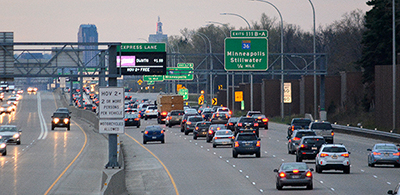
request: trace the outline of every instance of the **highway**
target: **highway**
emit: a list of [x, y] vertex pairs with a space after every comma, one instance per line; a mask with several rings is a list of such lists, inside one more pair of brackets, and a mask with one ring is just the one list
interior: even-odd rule
[[[262, 153], [260, 158], [239, 155], [236, 159], [232, 157], [232, 149], [228, 147], [221, 147], [213, 148], [211, 143], [207, 143], [203, 137], [193, 141], [192, 134], [186, 136], [180, 132], [179, 125], [171, 128], [166, 127], [166, 144], [150, 142], [142, 146], [142, 130], [148, 125], [156, 125], [156, 119], [141, 121], [141, 127], [127, 127], [125, 133], [119, 136], [125, 150], [126, 172], [135, 174], [127, 174], [127, 186], [129, 194], [141, 194], [135, 192], [144, 191], [149, 194], [302, 194], [386, 194], [388, 189], [393, 189], [400, 180], [400, 169], [389, 166], [377, 166], [373, 168], [367, 166], [367, 148], [371, 148], [373, 144], [384, 141], [336, 133], [335, 142], [344, 144], [350, 152], [351, 166], [351, 174], [344, 174], [340, 171], [326, 171], [321, 174], [314, 172], [314, 190], [307, 190], [302, 187], [288, 187], [281, 191], [275, 190], [275, 174], [272, 169], [278, 168], [281, 163], [295, 161], [295, 156], [287, 153], [286, 125], [270, 123], [269, 130], [260, 130]], [[22, 131], [21, 145], [9, 144], [7, 156], [0, 156], [0, 184], [1, 194], [99, 194], [101, 182], [101, 172], [108, 161], [108, 143], [104, 136], [94, 132], [92, 127], [80, 119], [72, 118], [71, 132], [61, 128], [50, 131], [50, 117], [59, 105], [59, 99], [50, 92], [41, 91], [36, 94], [30, 94], [24, 93], [16, 112], [12, 114], [1, 114], [0, 119], [1, 124], [16, 124]], [[314, 161], [308, 160], [308, 165], [314, 169]], [[141, 94], [147, 97], [151, 95]]]
[[[314, 190], [307, 190], [302, 187], [286, 187], [281, 192], [275, 189], [275, 174], [272, 169], [277, 169], [282, 162], [295, 162], [295, 156], [287, 153], [287, 141], [286, 137], [287, 125], [270, 123], [269, 130], [261, 130], [260, 135], [262, 142], [262, 157], [258, 158], [243, 155], [236, 159], [232, 157], [232, 149], [228, 147], [221, 147], [213, 148], [211, 143], [206, 143], [205, 139], [193, 140], [191, 133], [187, 136], [180, 132], [179, 125], [172, 128], [166, 127], [166, 144], [161, 144], [157, 142], [141, 145], [142, 137], [141, 130], [147, 125], [156, 125], [156, 119], [146, 121], [143, 120], [141, 128], [126, 128], [126, 134], [120, 137], [124, 144], [136, 149], [125, 155], [138, 157], [145, 154], [143, 147], [147, 148], [152, 153], [162, 162], [170, 173], [172, 180], [166, 174], [162, 175], [164, 179], [159, 187], [155, 181], [148, 184], [148, 191], [155, 192], [168, 189], [166, 194], [176, 194], [171, 185], [175, 184], [179, 194], [308, 194], [386, 194], [388, 189], [393, 189], [399, 181], [400, 169], [389, 166], [378, 166], [374, 168], [367, 167], [367, 148], [371, 148], [375, 142], [384, 142], [371, 139], [341, 134], [335, 134], [335, 142], [344, 144], [350, 152], [351, 166], [351, 174], [344, 174], [340, 171], [325, 171], [321, 174], [314, 172]], [[315, 161], [306, 159], [307, 164], [315, 170]], [[161, 169], [163, 166], [150, 164], [148, 169]], [[140, 186], [127, 183], [128, 188], [135, 187]], [[164, 187], [169, 181], [170, 187]], [[152, 161], [157, 164], [157, 160]]]
[[[51, 132], [51, 116], [58, 106], [58, 97], [56, 97], [50, 92], [41, 92], [29, 94], [26, 91], [18, 104], [17, 111], [9, 115], [5, 114], [0, 115], [0, 120], [1, 124], [13, 124], [22, 130], [21, 141], [21, 145], [7, 144], [7, 156], [0, 156], [0, 184], [1, 194], [96, 194], [100, 191], [101, 175], [101, 169], [107, 161], [107, 140], [101, 135], [94, 133], [87, 124], [72, 117], [71, 130], [66, 132], [66, 128], [57, 128]], [[94, 159], [90, 162], [88, 159]]]

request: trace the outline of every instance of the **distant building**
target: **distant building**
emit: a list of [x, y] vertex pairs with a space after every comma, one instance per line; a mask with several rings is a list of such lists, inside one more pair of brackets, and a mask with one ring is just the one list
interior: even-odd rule
[[152, 43], [164, 42], [167, 43], [168, 41], [168, 36], [167, 34], [163, 34], [162, 27], [162, 23], [160, 21], [160, 17], [158, 17], [157, 27], [156, 34], [150, 34], [149, 37], [149, 42]]
[[[83, 24], [79, 26], [78, 38], [78, 42], [81, 43], [98, 43], [98, 34], [96, 26], [93, 24]], [[83, 46], [79, 45], [78, 49], [90, 49], [90, 51], [83, 51], [83, 62], [86, 66], [87, 67], [94, 67], [98, 66], [99, 62], [99, 59], [97, 55], [98, 53], [98, 46], [93, 45], [87, 46]]]

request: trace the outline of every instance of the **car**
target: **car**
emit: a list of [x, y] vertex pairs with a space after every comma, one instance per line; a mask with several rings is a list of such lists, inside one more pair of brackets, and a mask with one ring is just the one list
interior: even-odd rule
[[240, 154], [247, 155], [251, 155], [255, 154], [257, 158], [260, 158], [261, 154], [261, 141], [257, 136], [255, 133], [249, 133], [245, 132], [247, 133], [238, 133], [235, 138], [234, 143], [234, 148], [233, 146], [232, 154], [233, 158], [237, 158], [239, 153]]
[[171, 127], [175, 125], [180, 124], [183, 118], [184, 112], [183, 110], [172, 110], [172, 111], [168, 113], [166, 120], [166, 126]]
[[4, 99], [4, 92], [0, 92], [0, 100], [3, 101]]
[[320, 149], [320, 151], [315, 158], [316, 164], [315, 168], [317, 173], [322, 173], [323, 170], [342, 170], [344, 174], [349, 174], [350, 172], [350, 160], [349, 155], [350, 153], [344, 145], [340, 144], [324, 144]]
[[228, 113], [224, 112], [219, 112], [221, 113], [215, 112], [217, 113], [213, 113], [211, 118], [210, 121], [213, 124], [226, 124], [228, 122], [229, 118], [229, 117]]
[[259, 128], [263, 128], [262, 127], [265, 129], [268, 129], [268, 121], [269, 121], [267, 117], [265, 115], [261, 114], [255, 114], [251, 116], [251, 117], [255, 119], [258, 124]]
[[131, 100], [132, 98], [132, 97], [129, 93], [125, 92], [124, 95], [125, 95], [124, 98], [126, 100]]
[[389, 194], [398, 195], [400, 191], [400, 183], [396, 186], [395, 190], [388, 190], [387, 194]]
[[297, 147], [299, 147], [299, 143], [300, 143], [302, 137], [305, 136], [316, 136], [316, 133], [314, 131], [308, 130], [295, 130], [292, 135], [292, 136], [287, 138], [289, 139], [288, 142], [287, 146], [288, 150], [288, 154], [295, 154]]
[[296, 162], [302, 162], [302, 160], [307, 159], [312, 159], [314, 160], [320, 149], [322, 145], [326, 143], [324, 138], [321, 136], [303, 136], [300, 141], [299, 145], [296, 149]]
[[255, 114], [261, 114], [261, 112], [259, 111], [248, 111], [246, 115], [247, 117], [251, 117]]
[[165, 130], [160, 126], [155, 125], [151, 126], [146, 126], [144, 131], [142, 131], [143, 135], [143, 144], [147, 144], [147, 142], [152, 141], [160, 141], [161, 143], [165, 143]]
[[282, 163], [279, 169], [274, 169], [274, 173], [275, 171], [277, 173], [276, 178], [276, 189], [281, 190], [282, 190], [284, 186], [306, 186], [306, 188], [310, 190], [313, 189], [313, 175], [312, 173], [313, 169], [308, 167], [306, 163], [302, 162], [289, 162], [285, 163]]
[[149, 105], [148, 103], [142, 103], [138, 105], [138, 111], [142, 119], [143, 117], [144, 119], [144, 113], [146, 109]]
[[70, 118], [71, 118], [69, 113], [65, 112], [55, 111], [51, 117], [52, 118], [51, 123], [51, 130], [54, 130], [56, 126], [57, 127], [66, 127], [69, 132], [70, 128]]
[[201, 116], [197, 115], [193, 116], [190, 116], [188, 117], [186, 122], [184, 126], [184, 134], [187, 135], [191, 132], [193, 132], [194, 129], [197, 122], [203, 121], [203, 118]]
[[11, 97], [7, 99], [7, 104], [9, 104], [12, 105], [10, 104], [17, 106], [18, 102], [18, 98], [16, 97]]
[[3, 104], [0, 108], [0, 114], [5, 113], [10, 114], [14, 111], [16, 110], [15, 105]]
[[2, 156], [6, 156], [7, 154], [7, 146], [6, 141], [3, 141], [5, 140], [1, 137], [3, 136], [0, 136], [0, 154], [1, 152]]
[[224, 113], [228, 113], [229, 117], [232, 115], [232, 111], [229, 111], [231, 110], [227, 107], [219, 107], [216, 112], [219, 113], [223, 112]]
[[140, 115], [136, 113], [131, 113], [129, 114], [125, 114], [124, 119], [125, 122], [125, 126], [137, 126], [138, 129], [140, 126]]
[[235, 127], [235, 134], [246, 132], [251, 132], [256, 133], [257, 136], [259, 136], [259, 131], [258, 124], [255, 120], [254, 118], [250, 117], [249, 117], [244, 116], [240, 117]]
[[158, 117], [158, 113], [157, 106], [153, 105], [149, 105], [148, 107], [147, 105], [145, 112], [143, 113], [145, 120], [152, 118], [156, 118]]
[[301, 129], [309, 129], [309, 126], [312, 121], [308, 118], [294, 118], [291, 121], [291, 123], [287, 125], [291, 125], [288, 127], [287, 136], [291, 136], [294, 130]]
[[84, 110], [88, 110], [94, 112], [96, 112], [97, 107], [92, 104], [85, 104], [83, 107]]
[[324, 121], [313, 121], [315, 122], [311, 122], [309, 126], [309, 129], [315, 131], [318, 136], [323, 136], [326, 142], [332, 144], [334, 143], [334, 134], [332, 126], [330, 122]]
[[211, 124], [211, 122], [207, 121], [200, 121], [202, 122], [197, 122], [193, 131], [193, 139], [195, 139], [195, 140], [199, 137], [206, 137], [207, 135], [208, 130]]
[[239, 119], [239, 117], [233, 117], [229, 118], [229, 119], [226, 125], [226, 128], [229, 129], [234, 132], [235, 130], [235, 126], [237, 122]]
[[207, 142], [211, 142], [211, 141], [214, 136], [216, 131], [224, 129], [226, 129], [225, 125], [223, 124], [211, 124], [207, 132], [206, 141]]
[[192, 108], [187, 108], [189, 109], [184, 109], [184, 114], [194, 115], [198, 115], [198, 114], [197, 110]]
[[27, 90], [28, 93], [33, 93], [37, 92], [38, 89], [35, 87], [28, 87]]
[[190, 114], [184, 114], [181, 121], [180, 125], [181, 129], [181, 132], [184, 132], [186, 123], [188, 118], [188, 117], [193, 116], [200, 116], [196, 113], [192, 113]]
[[15, 143], [18, 145], [22, 144], [21, 143], [21, 138], [22, 130], [18, 129], [17, 126], [13, 125], [3, 125], [1, 126], [0, 127], [0, 135], [4, 141], [4, 142], [9, 143]]
[[201, 113], [201, 115], [205, 121], [209, 121], [210, 120], [213, 113], [211, 108], [204, 108]]
[[367, 149], [368, 152], [369, 150], [368, 157], [368, 166], [373, 167], [377, 164], [390, 164], [395, 166], [393, 167], [400, 167], [400, 150], [395, 144], [385, 143], [379, 143], [374, 145], [372, 149]]
[[215, 148], [219, 145], [227, 145], [233, 147], [234, 139], [235, 138], [234, 133], [230, 130], [226, 129], [216, 130], [214, 137], [212, 139], [213, 144], [213, 148]]

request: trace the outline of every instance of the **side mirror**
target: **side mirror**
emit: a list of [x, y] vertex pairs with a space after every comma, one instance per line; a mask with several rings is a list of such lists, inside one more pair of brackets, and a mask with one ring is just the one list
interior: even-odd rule
[[351, 154], [350, 150], [349, 152], [348, 150], [348, 154]]
[[287, 136], [288, 141], [290, 138], [290, 136]]
[[308, 169], [312, 172], [315, 170], [312, 168]]
[[367, 149], [367, 151], [373, 151], [371, 149]]
[[141, 133], [144, 133], [144, 131], [141, 131]]
[[278, 170], [276, 169], [274, 169], [273, 172], [278, 172]]
[[387, 194], [393, 194], [393, 190], [388, 190]]

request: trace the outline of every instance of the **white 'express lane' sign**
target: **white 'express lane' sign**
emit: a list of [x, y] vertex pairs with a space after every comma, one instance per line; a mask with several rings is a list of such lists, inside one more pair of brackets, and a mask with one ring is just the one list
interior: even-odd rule
[[124, 116], [124, 89], [122, 88], [100, 88], [99, 91], [99, 118], [102, 119], [122, 119]]

